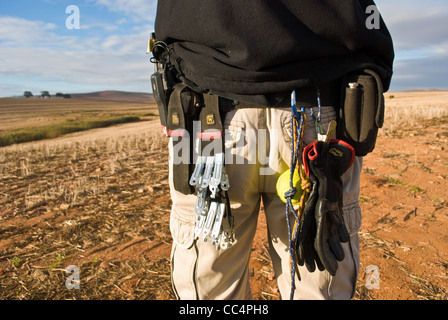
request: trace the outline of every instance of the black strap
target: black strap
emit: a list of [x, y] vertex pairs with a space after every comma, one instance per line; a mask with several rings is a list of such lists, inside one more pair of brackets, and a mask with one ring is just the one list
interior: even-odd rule
[[[192, 171], [192, 160], [193, 151], [191, 147], [192, 136], [192, 122], [189, 118], [188, 114], [184, 112], [184, 108], [181, 97], [182, 93], [188, 90], [188, 87], [182, 84], [176, 84], [173, 89], [168, 105], [167, 124], [167, 135], [173, 138], [173, 152], [176, 150], [181, 150], [189, 153], [180, 155], [176, 154], [173, 154], [173, 159], [179, 156], [183, 159], [178, 163], [173, 160], [173, 181], [174, 189], [184, 194], [193, 194], [195, 190], [188, 184]], [[187, 150], [180, 145], [177, 149], [178, 144], [185, 143], [184, 139], [190, 138], [190, 146]]]

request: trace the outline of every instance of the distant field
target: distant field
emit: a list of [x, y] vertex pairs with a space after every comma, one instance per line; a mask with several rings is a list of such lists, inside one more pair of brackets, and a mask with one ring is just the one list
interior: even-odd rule
[[76, 98], [68, 99], [62, 99], [56, 98], [46, 99], [32, 98], [28, 99], [22, 98], [0, 98], [0, 146], [8, 145], [15, 141], [20, 142], [38, 140], [44, 138], [53, 138], [63, 134], [122, 123], [153, 119], [157, 112], [156, 106], [152, 101], [142, 102], [138, 99], [135, 103], [130, 96], [127, 101], [100, 100], [97, 96], [90, 99], [81, 99]]
[[401, 126], [407, 127], [416, 125], [423, 120], [434, 119], [440, 118], [448, 115], [448, 91], [407, 91], [403, 92], [389, 92], [385, 93], [386, 111], [386, 117], [384, 125], [386, 133], [394, 130]]

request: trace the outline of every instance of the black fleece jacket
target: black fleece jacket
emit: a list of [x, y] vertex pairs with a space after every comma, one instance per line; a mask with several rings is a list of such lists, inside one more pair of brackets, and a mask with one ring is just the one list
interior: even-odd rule
[[394, 51], [391, 36], [381, 17], [379, 30], [366, 28], [366, 21], [371, 14], [366, 12], [367, 7], [376, 3], [370, 0], [159, 0], [155, 26], [156, 38], [169, 44], [170, 52], [169, 59], [176, 69], [180, 80], [199, 92], [206, 92], [234, 99], [266, 106], [275, 106], [294, 89], [324, 84], [334, 81], [350, 72], [367, 68], [375, 70], [381, 78], [386, 92], [391, 82]]

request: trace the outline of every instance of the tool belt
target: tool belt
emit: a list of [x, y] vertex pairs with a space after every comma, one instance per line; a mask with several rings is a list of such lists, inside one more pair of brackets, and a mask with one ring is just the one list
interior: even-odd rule
[[[385, 112], [385, 105], [383, 88], [381, 80], [377, 73], [368, 69], [357, 72], [350, 73], [339, 80], [341, 90], [339, 96], [334, 92], [332, 85], [322, 87], [323, 105], [333, 105], [337, 112], [337, 138], [346, 142], [353, 146], [356, 156], [364, 156], [373, 151], [375, 147], [379, 129], [383, 127]], [[202, 137], [213, 136], [222, 132], [222, 117], [233, 108], [241, 108], [260, 107], [207, 94], [199, 94], [183, 84], [175, 84], [173, 92], [176, 91], [169, 103], [159, 105], [162, 127], [168, 137], [174, 134], [170, 131], [186, 128], [195, 120], [199, 121], [203, 130]], [[299, 90], [297, 106], [304, 105], [312, 107], [315, 100], [315, 91], [307, 88]], [[197, 119], [195, 116], [201, 109], [205, 109]], [[209, 131], [216, 130], [216, 134]], [[182, 108], [176, 107], [182, 104]]]
[[[166, 44], [157, 42], [152, 37], [148, 51], [154, 54], [155, 71], [151, 78], [153, 93], [158, 106], [163, 133], [172, 138], [173, 162], [172, 174], [174, 190], [189, 195], [196, 193], [197, 199], [195, 210], [196, 219], [195, 239], [202, 231], [204, 242], [210, 237], [215, 244], [229, 246], [233, 240], [233, 224], [227, 192], [229, 183], [225, 170], [224, 141], [223, 123], [227, 112], [233, 108], [260, 107], [246, 104], [210, 94], [197, 92], [178, 80], [174, 69], [169, 60], [169, 49]], [[384, 114], [384, 103], [382, 83], [378, 75], [370, 69], [348, 74], [336, 82], [341, 84], [342, 90], [334, 89], [334, 83], [321, 86], [320, 90], [323, 94], [322, 102], [319, 93], [318, 104], [332, 105], [338, 110], [337, 138], [353, 146], [356, 156], [364, 156], [374, 149], [379, 128], [383, 126]], [[294, 100], [297, 105], [313, 106], [315, 102], [315, 90], [297, 89], [298, 96]]]
[[[334, 82], [341, 84], [334, 87], [334, 83], [319, 85], [322, 97], [321, 105], [333, 105], [338, 113], [337, 138], [347, 142], [354, 147], [356, 156], [364, 156], [374, 150], [379, 129], [383, 127], [385, 109], [383, 86], [381, 79], [375, 71], [368, 69], [351, 72]], [[170, 97], [176, 84], [181, 82], [177, 76], [178, 72], [170, 61], [170, 50], [168, 45], [155, 39], [155, 34], [153, 33], [148, 43], [148, 52], [153, 54], [152, 62], [156, 64], [156, 71], [151, 77], [154, 97], [158, 104], [161, 122], [163, 130], [169, 130], [168, 127], [180, 129], [183, 125], [188, 126], [191, 121], [190, 104], [195, 105], [201, 99], [199, 94], [183, 85], [182, 96], [189, 101], [182, 101], [184, 112], [187, 116], [177, 124], [176, 115], [182, 118], [182, 113], [179, 108], [172, 114], [168, 115]], [[313, 106], [315, 102], [314, 90], [308, 90], [311, 88], [296, 88], [297, 98], [297, 106], [306, 105]], [[225, 112], [230, 100], [228, 100], [213, 96], [212, 99], [219, 100], [218, 109], [221, 111], [213, 111], [216, 115]], [[283, 100], [277, 103], [275, 107], [290, 107], [290, 101]], [[255, 106], [236, 101], [237, 108], [253, 107]], [[201, 123], [204, 128], [208, 126], [207, 121], [201, 118]], [[169, 137], [171, 132], [165, 132]]]

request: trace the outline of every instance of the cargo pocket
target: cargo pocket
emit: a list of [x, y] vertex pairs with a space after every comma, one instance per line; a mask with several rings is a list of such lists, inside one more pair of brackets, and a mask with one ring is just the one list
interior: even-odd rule
[[345, 216], [347, 228], [350, 235], [350, 247], [355, 268], [355, 272], [353, 276], [353, 288], [351, 298], [353, 298], [356, 292], [356, 285], [359, 273], [360, 264], [359, 241], [359, 232], [362, 220], [361, 207], [360, 209], [359, 204], [357, 201], [345, 209]]
[[360, 207], [358, 201], [348, 205], [343, 209], [345, 222], [348, 231], [350, 235], [350, 245], [352, 253], [353, 258], [355, 263], [356, 273], [356, 281], [359, 270], [359, 259], [360, 261], [359, 252], [359, 232], [362, 220], [361, 208]]
[[178, 299], [197, 299], [197, 294], [195, 276], [195, 272], [197, 261], [197, 252], [194, 243], [194, 222], [179, 215], [173, 210], [170, 219], [170, 230], [173, 241], [171, 256], [171, 278], [173, 290]]
[[185, 249], [189, 249], [192, 245], [194, 241], [194, 226], [195, 224], [194, 219], [190, 219], [182, 217], [173, 210], [170, 217], [170, 229], [174, 243]]

